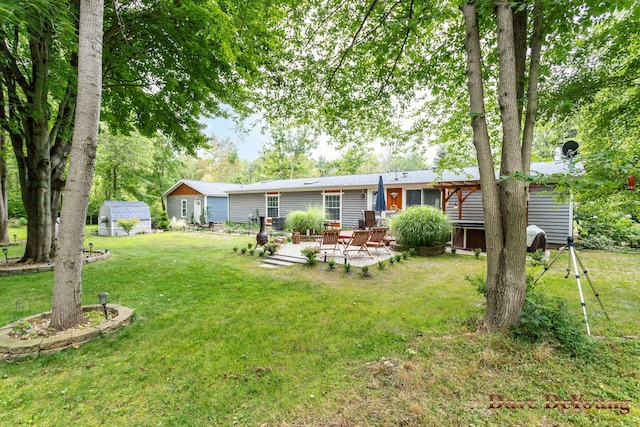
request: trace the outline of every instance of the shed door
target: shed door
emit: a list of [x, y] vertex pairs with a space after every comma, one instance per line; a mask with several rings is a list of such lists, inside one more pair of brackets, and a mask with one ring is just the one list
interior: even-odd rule
[[195, 223], [200, 224], [201, 220], [202, 208], [202, 201], [200, 200], [195, 200], [194, 203], [194, 219]]

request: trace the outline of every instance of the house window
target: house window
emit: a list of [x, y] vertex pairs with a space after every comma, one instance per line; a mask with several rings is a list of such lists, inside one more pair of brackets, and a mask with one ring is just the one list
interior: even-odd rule
[[408, 207], [414, 205], [421, 205], [421, 190], [406, 190], [406, 206]]
[[341, 193], [324, 193], [324, 209], [327, 220], [334, 222], [341, 222]]
[[186, 199], [182, 199], [181, 202], [181, 218], [186, 218], [187, 216], [187, 201]]
[[267, 217], [270, 218], [275, 218], [279, 217], [279, 195], [267, 195], [266, 198], [266, 207]]

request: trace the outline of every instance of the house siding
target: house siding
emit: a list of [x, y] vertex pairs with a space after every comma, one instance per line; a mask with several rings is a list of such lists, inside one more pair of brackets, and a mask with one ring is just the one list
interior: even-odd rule
[[349, 190], [343, 192], [341, 209], [342, 223], [342, 228], [358, 228], [358, 221], [364, 218], [362, 212], [363, 210], [367, 210], [367, 203], [366, 196], [363, 200], [361, 190]]
[[265, 207], [266, 205], [264, 193], [249, 193], [247, 194], [235, 194], [229, 196], [229, 214], [228, 212], [229, 221], [237, 223], [244, 223], [249, 222], [249, 215], [256, 216], [265, 215]]
[[531, 189], [528, 212], [528, 224], [537, 226], [546, 232], [546, 242], [554, 244], [566, 244], [567, 238], [570, 234], [570, 209], [568, 204], [564, 203], [560, 204], [554, 199], [551, 187], [540, 187]]

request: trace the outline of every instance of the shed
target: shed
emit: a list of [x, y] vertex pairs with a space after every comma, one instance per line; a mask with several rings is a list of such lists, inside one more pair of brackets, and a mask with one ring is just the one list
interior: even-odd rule
[[228, 198], [227, 191], [241, 188], [241, 184], [237, 184], [218, 182], [211, 182], [188, 180], [180, 180], [163, 194], [166, 199], [166, 207], [169, 218], [183, 219], [188, 222], [201, 224], [216, 223], [221, 223], [228, 220]]
[[138, 219], [139, 221], [130, 232], [129, 235], [140, 233], [151, 233], [151, 217], [150, 210], [147, 204], [143, 202], [133, 201], [105, 201], [101, 206], [99, 212], [99, 220], [98, 235], [103, 236], [125, 236], [129, 234], [118, 224], [118, 220], [127, 219]]

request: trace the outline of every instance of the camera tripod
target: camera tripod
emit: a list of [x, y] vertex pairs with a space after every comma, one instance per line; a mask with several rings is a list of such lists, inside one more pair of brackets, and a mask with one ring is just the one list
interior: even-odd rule
[[555, 262], [565, 250], [569, 249], [569, 256], [566, 276], [564, 277], [567, 278], [572, 274], [575, 276], [577, 283], [586, 327], [588, 336], [591, 336], [586, 307], [586, 305], [583, 294], [578, 266], [580, 267], [590, 286], [608, 321], [609, 317], [599, 297], [599, 293], [595, 289], [587, 273], [588, 273], [578, 256], [574, 246], [574, 241], [573, 237], [567, 237], [567, 245], [563, 246], [549, 264], [545, 266], [543, 271], [537, 279], [533, 283], [534, 285]]

